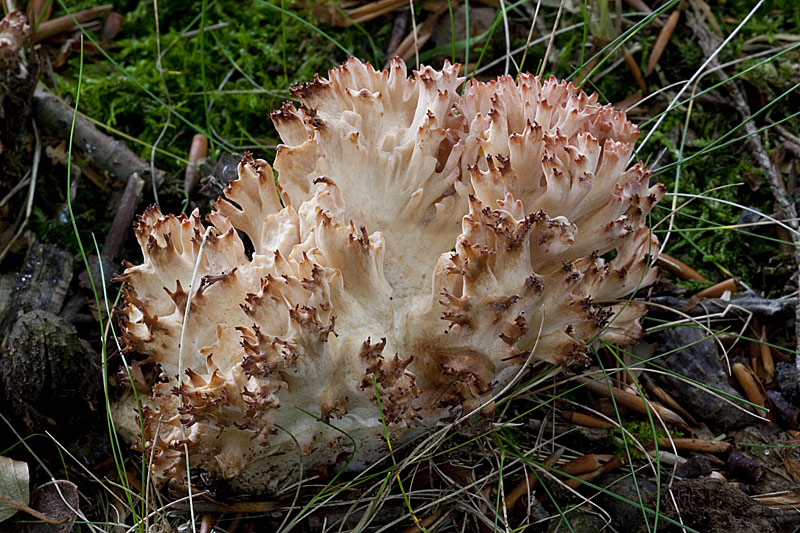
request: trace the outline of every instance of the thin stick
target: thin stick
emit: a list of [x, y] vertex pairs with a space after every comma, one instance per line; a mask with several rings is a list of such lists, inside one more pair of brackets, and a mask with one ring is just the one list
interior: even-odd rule
[[666, 422], [677, 425], [686, 426], [686, 422], [675, 412], [663, 406], [647, 401], [643, 400], [640, 396], [609, 385], [600, 381], [594, 380], [587, 376], [579, 376], [575, 378], [577, 382], [584, 384], [584, 386], [593, 392], [608, 397], [613, 396], [616, 402], [623, 406], [633, 410], [639, 413], [645, 414], [649, 411], [655, 411], [659, 413]]
[[409, 0], [409, 6], [412, 24], [412, 31], [414, 38], [414, 46], [415, 52], [416, 68], [419, 69], [420, 68], [419, 61], [419, 48], [417, 36], [417, 27], [415, 18], [414, 7], [414, 0]]
[[[518, 77], [522, 72], [529, 48], [531, 45], [531, 41], [540, 6], [541, 6], [541, 0], [538, 0], [536, 6], [524, 48], [523, 56], [522, 57], [519, 66]], [[518, 49], [511, 53], [515, 53], [520, 50]]]
[[555, 22], [554, 23], [553, 30], [550, 35], [550, 39], [544, 56], [542, 62], [539, 74], [540, 78], [544, 74], [549, 54], [551, 50], [553, 44], [563, 7], [564, 0], [560, 2]]
[[70, 517], [58, 518], [52, 518], [28, 506], [1, 494], [0, 495], [0, 502], [7, 506], [14, 508], [29, 514], [38, 519], [52, 525], [59, 525], [64, 524], [70, 520]]
[[70, 30], [76, 27], [76, 23], [82, 24], [100, 16], [113, 8], [113, 4], [108, 4], [88, 9], [44, 22], [38, 26], [32, 42], [36, 43], [64, 31]]
[[0, 254], [0, 263], [3, 260], [13, 244], [22, 233], [26, 226], [30, 218], [36, 187], [39, 165], [41, 157], [41, 141], [38, 129], [35, 121], [32, 121], [32, 127], [35, 137], [35, 144], [27, 201], [25, 212], [25, 216], [14, 235], [8, 242]]
[[504, 28], [505, 39], [506, 49], [505, 59], [504, 74], [508, 76], [511, 56], [510, 33], [509, 28], [508, 19], [504, 0], [499, 0], [502, 17]]

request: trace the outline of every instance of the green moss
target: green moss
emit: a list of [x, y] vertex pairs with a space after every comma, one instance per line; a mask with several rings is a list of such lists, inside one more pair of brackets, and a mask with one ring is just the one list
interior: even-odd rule
[[[668, 436], [666, 432], [659, 428], [655, 428], [647, 421], [630, 421], [622, 424], [622, 428], [614, 428], [610, 431], [609, 435], [611, 446], [615, 455], [621, 456], [627, 458], [628, 451], [633, 459], [639, 459], [643, 457], [637, 446], [637, 442], [643, 444], [654, 441], [654, 436], [660, 447], [663, 447], [668, 440]], [[678, 438], [683, 436], [683, 432], [673, 431], [671, 434], [672, 438]]]
[[[182, 35], [199, 27], [199, 5], [172, 3], [159, 5], [160, 37], [164, 82], [157, 67], [157, 41], [152, 3], [141, 3], [126, 15], [125, 29], [108, 53], [120, 68], [101, 56], [85, 57], [80, 111], [147, 143], [155, 143], [167, 119], [166, 101], [174, 114], [159, 146], [178, 157], [185, 157], [193, 134], [200, 130], [211, 137], [212, 149], [237, 152], [278, 142], [268, 114], [287, 98], [289, 84], [308, 80], [345, 60], [347, 55], [329, 40], [293, 19], [258, 2], [243, 9], [241, 3], [229, 1], [208, 2], [205, 18], [207, 27], [223, 22], [228, 26], [206, 32], [203, 38]], [[380, 62], [360, 28], [336, 29], [336, 41], [359, 56]], [[69, 68], [58, 78], [61, 95], [72, 98], [77, 90], [78, 55], [69, 58]], [[178, 170], [181, 162], [159, 155], [156, 162], [161, 168]], [[378, 38], [389, 35], [390, 26], [380, 25], [371, 32]], [[134, 148], [144, 157], [150, 158], [150, 148], [139, 145]], [[138, 85], [142, 86], [164, 102], [151, 97]]]

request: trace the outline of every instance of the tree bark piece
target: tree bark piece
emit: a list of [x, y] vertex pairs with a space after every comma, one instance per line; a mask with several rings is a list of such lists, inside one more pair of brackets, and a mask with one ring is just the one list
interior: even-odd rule
[[[13, 275], [12, 281], [13, 285], [10, 291], [0, 290], [0, 337], [4, 345], [8, 342], [7, 335], [21, 316], [29, 311], [42, 310], [52, 313], [58, 313], [64, 302], [72, 276], [73, 263], [72, 254], [58, 247], [42, 243], [34, 243], [28, 250], [23, 267], [20, 271]], [[8, 278], [4, 278], [2, 285], [4, 289], [8, 287]]]

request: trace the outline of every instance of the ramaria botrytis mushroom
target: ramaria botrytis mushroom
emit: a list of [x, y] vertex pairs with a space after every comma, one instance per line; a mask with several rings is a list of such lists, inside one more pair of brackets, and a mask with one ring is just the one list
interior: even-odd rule
[[[166, 216], [151, 206], [137, 221], [136, 232], [145, 261], [124, 271], [123, 345], [127, 351], [145, 354], [162, 376], [152, 384], [133, 380], [140, 389], [145, 447], [157, 480], [186, 480], [183, 444], [187, 443], [192, 470], [227, 479], [238, 491], [273, 491], [298, 476], [301, 453], [305, 469], [336, 464], [352, 450], [350, 435], [359, 449], [351, 466], [364, 465], [387, 453], [382, 414], [393, 442], [402, 442], [448, 417], [485, 406], [530, 357], [563, 365], [584, 364], [589, 343], [599, 339], [624, 344], [639, 338], [644, 304], [627, 299], [634, 289], [652, 283], [655, 273], [648, 263], [658, 249], [645, 218], [664, 193], [663, 185], [649, 186], [649, 171], [640, 163], [629, 166], [638, 130], [620, 113], [567, 83], [526, 76], [468, 83], [462, 96], [456, 67], [446, 64], [440, 72], [425, 66], [408, 78], [405, 65], [396, 59], [384, 73], [352, 58], [324, 79], [292, 87], [301, 107], [286, 103], [271, 116], [283, 141], [273, 165], [279, 176], [276, 190], [271, 165], [247, 154], [239, 167], [239, 179], [228, 186], [205, 227], [198, 215]], [[133, 394], [129, 392], [115, 405], [121, 428], [132, 443], [141, 442]], [[249, 239], [254, 252], [249, 257], [238, 230]], [[614, 249], [614, 259], [606, 262], [601, 257]]]

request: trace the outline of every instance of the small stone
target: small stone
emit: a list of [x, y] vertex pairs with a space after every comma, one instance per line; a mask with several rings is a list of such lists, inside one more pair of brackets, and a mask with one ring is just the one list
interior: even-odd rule
[[709, 460], [705, 457], [698, 455], [693, 455], [683, 464], [677, 467], [675, 474], [681, 478], [688, 479], [708, 476], [714, 470]]

